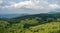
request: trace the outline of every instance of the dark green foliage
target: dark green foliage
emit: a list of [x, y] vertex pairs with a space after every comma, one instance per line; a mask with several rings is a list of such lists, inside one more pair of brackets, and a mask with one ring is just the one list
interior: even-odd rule
[[29, 28], [30, 25], [26, 23], [24, 24], [24, 28]]

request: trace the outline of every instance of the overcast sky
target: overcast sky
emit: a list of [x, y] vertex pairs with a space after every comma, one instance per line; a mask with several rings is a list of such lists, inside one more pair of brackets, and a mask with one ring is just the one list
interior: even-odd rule
[[40, 13], [44, 13], [52, 11], [60, 11], [60, 0], [0, 0], [0, 14], [12, 14], [16, 13], [20, 14], [24, 13], [35, 14]]

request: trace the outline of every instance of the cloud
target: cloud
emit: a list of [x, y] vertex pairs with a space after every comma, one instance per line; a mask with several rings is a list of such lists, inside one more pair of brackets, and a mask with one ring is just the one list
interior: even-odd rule
[[4, 1], [0, 0], [0, 4]]
[[60, 5], [54, 4], [50, 4], [49, 7], [54, 8], [52, 9], [60, 8]]
[[[17, 0], [13, 1], [12, 0], [7, 2], [7, 0], [6, 1], [5, 3], [5, 1], [3, 2], [4, 1], [0, 2], [0, 4], [2, 4], [2, 2], [4, 6], [2, 6], [0, 5], [0, 10], [12, 11], [10, 12], [14, 11], [18, 13], [20, 12], [21, 13], [36, 13], [47, 12], [52, 11], [56, 9], [60, 9], [60, 3], [59, 5], [60, 1], [59, 3], [60, 0], [50, 0], [52, 1], [44, 0], [21, 0], [16, 2], [16, 1]], [[0, 0], [0, 1], [1, 1], [2, 0]], [[4, 5], [4, 4], [5, 4], [6, 5]]]
[[52, 0], [52, 3], [56, 4], [60, 4], [60, 0]]

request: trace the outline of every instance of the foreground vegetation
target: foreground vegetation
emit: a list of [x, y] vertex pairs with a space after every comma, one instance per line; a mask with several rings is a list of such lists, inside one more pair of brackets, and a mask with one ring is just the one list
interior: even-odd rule
[[58, 16], [56, 15], [47, 15], [43, 14], [45, 15], [32, 15], [20, 17], [9, 19], [0, 19], [0, 33], [60, 33], [60, 18], [58, 14]]

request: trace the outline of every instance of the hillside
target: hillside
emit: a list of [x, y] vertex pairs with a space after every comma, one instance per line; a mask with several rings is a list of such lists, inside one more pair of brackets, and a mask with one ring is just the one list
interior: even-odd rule
[[[36, 33], [60, 33], [60, 22], [51, 22], [51, 23], [46, 23], [46, 24], [38, 25], [38, 26], [31, 27], [29, 29], [31, 29], [29, 30], [30, 32], [32, 31], [33, 32], [35, 33], [36, 32]], [[31, 30], [31, 31], [30, 30]]]
[[60, 14], [35, 14], [33, 15], [29, 15], [23, 16], [19, 17], [21, 16], [15, 18], [7, 19], [3, 19], [1, 20], [0, 18], [0, 33], [60, 33]]
[[[12, 24], [11, 26], [8, 23], [3, 23], [3, 25], [2, 26], [0, 26], [0, 33], [60, 33], [60, 22], [51, 22], [51, 23], [40, 24], [40, 25], [32, 26], [28, 28], [23, 28], [24, 27], [24, 24], [23, 23], [16, 23], [16, 24]], [[8, 27], [7, 24], [9, 25]], [[0, 24], [0, 25], [2, 25]], [[1, 23], [1, 22], [0, 22]], [[9, 26], [10, 26], [10, 27]], [[2, 27], [2, 28], [1, 28]]]
[[52, 20], [57, 21], [55, 20], [60, 19], [60, 14], [48, 14], [45, 13], [41, 14], [36, 14], [23, 16], [19, 17], [21, 16], [18, 17], [9, 19], [10, 22], [20, 22], [22, 20], [29, 19], [33, 19], [37, 17], [38, 18], [40, 18], [42, 22], [49, 20], [47, 19], [52, 19], [51, 22]]

